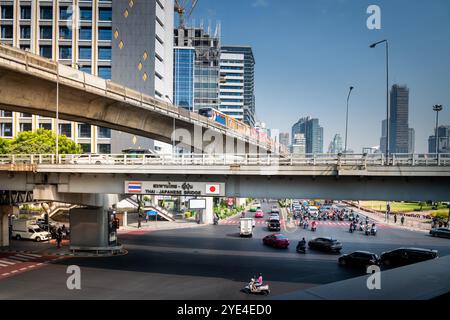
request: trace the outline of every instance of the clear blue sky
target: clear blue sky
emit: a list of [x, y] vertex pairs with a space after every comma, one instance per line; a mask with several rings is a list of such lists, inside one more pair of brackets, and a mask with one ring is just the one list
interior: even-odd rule
[[[381, 132], [381, 120], [385, 118], [385, 63], [384, 46], [369, 50], [370, 43], [387, 38], [390, 42], [391, 54], [391, 83], [407, 84], [410, 89], [410, 126], [416, 130], [416, 152], [427, 152], [427, 137], [434, 132], [435, 116], [431, 107], [438, 103], [447, 107], [441, 114], [441, 124], [450, 124], [450, 1], [446, 0], [313, 0], [200, 0], [193, 17], [198, 26], [202, 18], [205, 25], [222, 22], [222, 44], [227, 45], [252, 45], [256, 59], [256, 104], [258, 118], [267, 123], [269, 127], [290, 132], [291, 125], [302, 116], [318, 117], [324, 129], [324, 151], [335, 133], [345, 134], [345, 104], [349, 85], [356, 86], [350, 107], [349, 147], [360, 153], [362, 147], [378, 145]], [[367, 29], [366, 22], [368, 16], [365, 9], [372, 4], [380, 5], [382, 12], [382, 29], [373, 31]]]

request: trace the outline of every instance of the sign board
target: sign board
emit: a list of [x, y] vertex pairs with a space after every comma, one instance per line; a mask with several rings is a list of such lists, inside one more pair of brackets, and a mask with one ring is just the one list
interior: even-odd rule
[[189, 209], [206, 209], [206, 199], [192, 199], [190, 200], [189, 201]]
[[206, 196], [213, 197], [211, 196], [224, 197], [225, 195], [225, 183], [216, 183], [194, 182], [151, 181], [125, 181], [125, 194], [159, 195], [166, 196], [191, 196], [193, 197]]
[[150, 216], [157, 216], [158, 214], [156, 211], [152, 210], [149, 211], [145, 213], [147, 214], [145, 215]]

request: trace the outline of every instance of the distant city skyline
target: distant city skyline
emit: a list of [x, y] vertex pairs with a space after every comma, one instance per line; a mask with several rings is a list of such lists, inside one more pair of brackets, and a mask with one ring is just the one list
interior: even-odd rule
[[444, 108], [440, 115], [440, 125], [450, 125], [450, 58], [450, 21], [447, 16], [450, 11], [450, 2], [446, 0], [419, 1], [411, 0], [376, 1], [382, 11], [382, 30], [370, 31], [366, 26], [366, 10], [372, 1], [344, 1], [328, 0], [310, 1], [286, 0], [282, 2], [271, 0], [264, 1], [264, 5], [256, 5], [255, 0], [230, 0], [225, 2], [219, 1], [200, 1], [193, 18], [198, 25], [202, 19], [205, 26], [220, 21], [222, 26], [222, 44], [236, 44], [252, 46], [255, 58], [258, 62], [255, 71], [256, 112], [258, 120], [266, 122], [268, 128], [276, 128], [283, 132], [288, 132], [296, 119], [308, 116], [319, 119], [324, 129], [324, 140], [327, 144], [336, 133], [345, 135], [345, 104], [349, 85], [355, 86], [350, 102], [348, 148], [358, 151], [367, 146], [380, 145], [380, 125], [385, 116], [385, 61], [383, 48], [368, 49], [371, 43], [384, 39], [390, 39], [390, 87], [395, 83], [406, 84], [410, 90], [409, 126], [415, 129], [415, 152], [428, 152], [428, 137], [434, 134], [435, 116], [431, 107], [436, 104], [443, 104]]

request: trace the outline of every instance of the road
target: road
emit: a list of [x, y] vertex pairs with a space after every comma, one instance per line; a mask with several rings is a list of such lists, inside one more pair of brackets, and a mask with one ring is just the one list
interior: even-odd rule
[[[403, 246], [413, 246], [437, 249], [441, 255], [450, 255], [449, 239], [430, 238], [427, 234], [380, 226], [378, 237], [368, 237], [358, 232], [351, 235], [348, 231], [348, 224], [332, 223], [319, 223], [318, 231], [314, 234], [308, 230], [290, 229], [282, 231], [292, 241], [288, 250], [270, 248], [262, 245], [262, 238], [269, 233], [263, 223], [257, 223], [252, 239], [240, 239], [236, 218], [229, 221], [218, 226], [162, 231], [143, 234], [122, 234], [120, 240], [128, 251], [127, 255], [108, 258], [71, 258], [47, 261], [38, 269], [18, 273], [0, 279], [0, 299], [195, 299], [260, 299], [261, 297], [244, 295], [240, 290], [253, 274], [261, 272], [272, 291], [272, 296], [359, 276], [364, 274], [364, 270], [349, 269], [338, 266], [337, 255], [309, 251], [306, 255], [296, 254], [295, 249], [296, 242], [304, 237], [308, 240], [317, 236], [331, 236], [343, 241], [343, 253], [351, 252], [355, 250], [366, 250], [378, 253]], [[81, 267], [81, 290], [68, 290], [66, 284], [68, 276], [66, 270], [69, 265], [76, 265]], [[263, 210], [268, 213], [273, 203], [267, 204], [263, 203]]]

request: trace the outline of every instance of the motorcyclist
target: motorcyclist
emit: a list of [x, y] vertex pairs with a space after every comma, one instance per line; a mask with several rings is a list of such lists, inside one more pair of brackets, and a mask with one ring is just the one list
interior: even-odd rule
[[297, 249], [304, 250], [306, 247], [306, 241], [304, 237], [303, 236], [302, 240], [299, 241], [297, 247]]
[[314, 229], [318, 228], [317, 227], [317, 222], [315, 221], [314, 220], [311, 224], [311, 228]]

